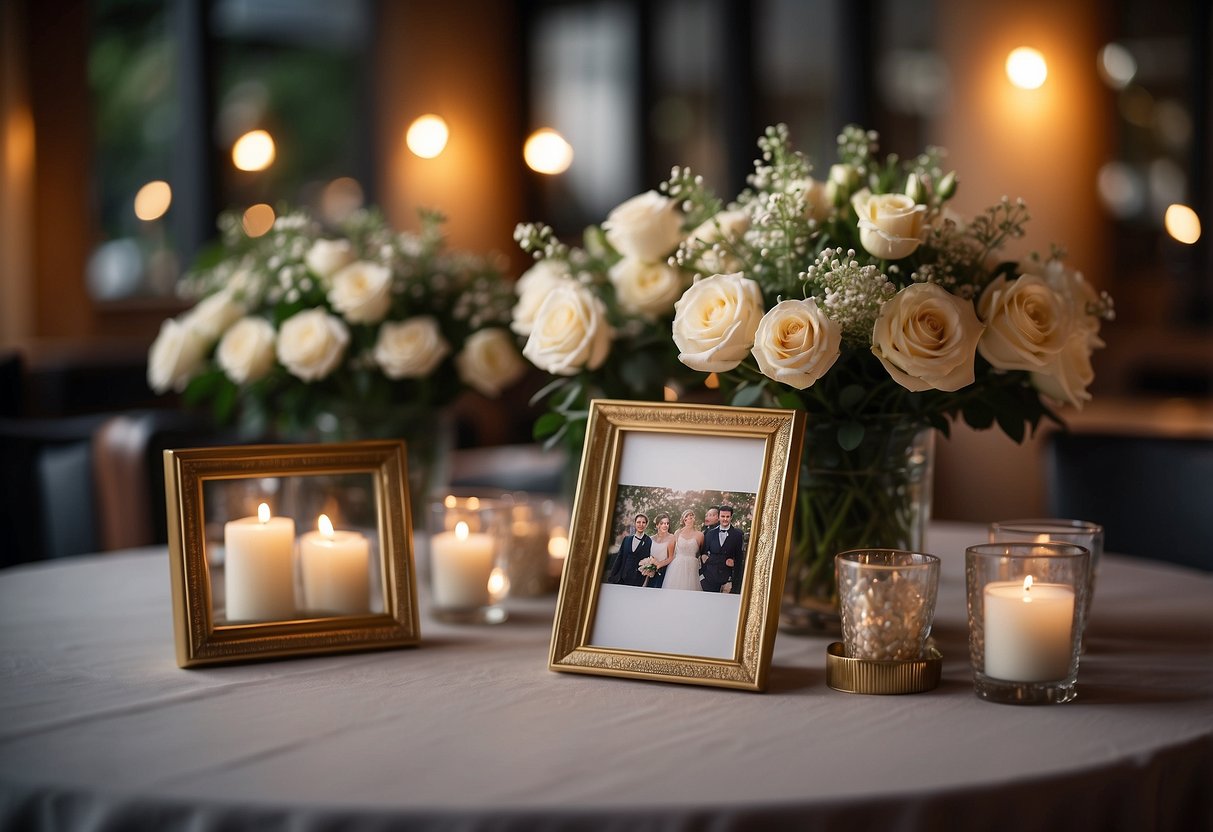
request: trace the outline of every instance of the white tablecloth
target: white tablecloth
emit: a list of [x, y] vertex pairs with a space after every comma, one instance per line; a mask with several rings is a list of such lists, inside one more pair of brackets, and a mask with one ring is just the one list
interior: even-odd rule
[[423, 647], [193, 670], [179, 670], [174, 662], [167, 554], [156, 549], [0, 571], [0, 828], [210, 830], [368, 828], [550, 829], [561, 828], [684, 829], [799, 828], [925, 830], [944, 829], [1213, 829], [1213, 577], [1175, 567], [1107, 556], [1098, 588], [1075, 704], [1032, 708], [985, 703], [972, 695], [964, 618], [963, 546], [982, 537], [978, 526], [935, 525], [927, 546], [945, 560], [935, 634], [945, 658], [942, 686], [934, 692], [904, 697], [857, 696], [831, 691], [824, 683], [826, 638], [778, 636], [769, 692], [762, 694], [550, 672], [545, 668], [554, 598], [514, 603], [509, 623], [485, 628], [444, 626], [423, 615]]

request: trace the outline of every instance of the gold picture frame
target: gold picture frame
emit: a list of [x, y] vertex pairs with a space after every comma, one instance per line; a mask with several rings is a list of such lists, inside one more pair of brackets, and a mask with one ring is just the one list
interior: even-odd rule
[[[804, 430], [803, 411], [597, 400], [591, 403], [570, 532], [570, 546], [560, 590], [549, 659], [550, 670], [757, 690], [765, 690], [785, 577]], [[695, 507], [716, 499], [744, 502], [744, 509], [735, 505], [731, 526], [742, 531], [744, 557], [729, 569], [743, 569], [736, 592], [729, 582], [713, 593], [702, 554], [697, 557], [703, 567], [683, 562], [675, 582], [667, 565], [661, 590], [634, 584], [615, 547], [640, 521], [631, 512], [679, 515], [688, 527], [683, 537], [707, 542], [705, 529], [696, 539], [687, 514], [702, 522]], [[651, 550], [651, 543], [627, 544], [635, 554]], [[730, 538], [717, 532], [721, 547]]]
[[[164, 451], [166, 498], [177, 663], [184, 667], [322, 653], [416, 645], [420, 634], [404, 442], [393, 440], [323, 444], [232, 446]], [[258, 598], [250, 584], [228, 587], [229, 578], [235, 578], [235, 551], [220, 545], [232, 532], [230, 522], [251, 511], [249, 505], [260, 500], [290, 507], [291, 511], [322, 509], [335, 512], [340, 526], [343, 500], [350, 524], [359, 523], [356, 531], [337, 531], [352, 547], [352, 572], [353, 604], [334, 597], [333, 588], [342, 586], [334, 560], [313, 559], [312, 580], [300, 573], [305, 551], [322, 551], [304, 541], [315, 520], [286, 527], [286, 516], [261, 523], [282, 523], [272, 576], [264, 560], [257, 567], [244, 552], [261, 544], [243, 544], [240, 577], [265, 581], [274, 576], [273, 594], [297, 599], [304, 581], [308, 581], [308, 597], [324, 598], [291, 613], [259, 613], [249, 600]], [[227, 612], [236, 610], [237, 596], [248, 620], [226, 620]], [[281, 553], [288, 530], [291, 538], [289, 555]], [[366, 591], [365, 603], [357, 594], [358, 580]], [[252, 516], [238, 522], [255, 525]]]

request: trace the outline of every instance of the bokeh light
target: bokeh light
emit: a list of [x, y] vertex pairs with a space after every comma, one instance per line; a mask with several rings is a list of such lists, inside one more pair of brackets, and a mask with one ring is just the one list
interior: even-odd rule
[[263, 203], [251, 205], [244, 213], [242, 219], [242, 225], [247, 235], [252, 238], [263, 236], [273, 227], [276, 217], [274, 210], [270, 205]]
[[233, 144], [232, 151], [233, 162], [238, 169], [251, 172], [264, 170], [272, 164], [276, 157], [276, 150], [274, 140], [267, 131], [258, 129], [244, 134]]
[[1011, 82], [1017, 87], [1027, 90], [1037, 89], [1044, 84], [1048, 73], [1047, 64], [1043, 55], [1040, 51], [1029, 47], [1020, 47], [1013, 50], [1006, 59], [1006, 73]]
[[1097, 63], [1097, 67], [1102, 78], [1109, 87], [1118, 90], [1124, 89], [1136, 77], [1138, 67], [1136, 60], [1130, 51], [1123, 45], [1116, 43], [1108, 43], [1100, 51]]
[[539, 173], [553, 175], [562, 173], [569, 168], [573, 160], [573, 148], [560, 133], [549, 128], [543, 128], [536, 131], [526, 140], [523, 152], [525, 162], [531, 169]]
[[449, 130], [445, 121], [437, 115], [427, 114], [416, 119], [409, 127], [406, 134], [406, 143], [411, 152], [422, 158], [436, 158], [445, 148], [449, 138]]
[[1166, 210], [1164, 218], [1164, 224], [1168, 234], [1179, 242], [1190, 245], [1196, 243], [1201, 235], [1201, 225], [1199, 217], [1195, 211], [1187, 205], [1177, 203], [1169, 206]]
[[164, 215], [170, 206], [172, 198], [172, 191], [168, 183], [162, 180], [154, 180], [142, 186], [136, 194], [134, 201], [134, 212], [139, 219], [145, 221], [155, 221]]

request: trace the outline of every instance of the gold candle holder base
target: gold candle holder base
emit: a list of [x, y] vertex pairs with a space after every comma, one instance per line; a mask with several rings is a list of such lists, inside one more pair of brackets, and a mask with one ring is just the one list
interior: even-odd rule
[[928, 691], [937, 687], [941, 677], [942, 655], [933, 647], [928, 647], [923, 658], [911, 660], [867, 660], [846, 657], [843, 642], [834, 642], [829, 645], [827, 652], [827, 685], [831, 688], [842, 692], [863, 694], [890, 695], [908, 694]]

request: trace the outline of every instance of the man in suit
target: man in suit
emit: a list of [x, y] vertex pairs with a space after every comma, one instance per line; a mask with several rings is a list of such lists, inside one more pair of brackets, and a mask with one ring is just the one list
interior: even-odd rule
[[651, 549], [651, 538], [644, 534], [648, 521], [647, 515], [640, 513], [634, 517], [635, 533], [625, 535], [621, 542], [615, 561], [607, 577], [607, 583], [636, 586], [643, 586], [646, 577], [638, 571], [639, 562], [650, 555]]
[[744, 556], [744, 533], [731, 525], [733, 509], [729, 506], [719, 506], [719, 527], [705, 532], [701, 572], [702, 581], [701, 586], [703, 591], [709, 592], [732, 593], [734, 574], [740, 576], [739, 566]]
[[719, 523], [719, 506], [710, 506], [705, 513], [705, 521], [701, 530], [705, 535], [710, 531], [717, 530]]

